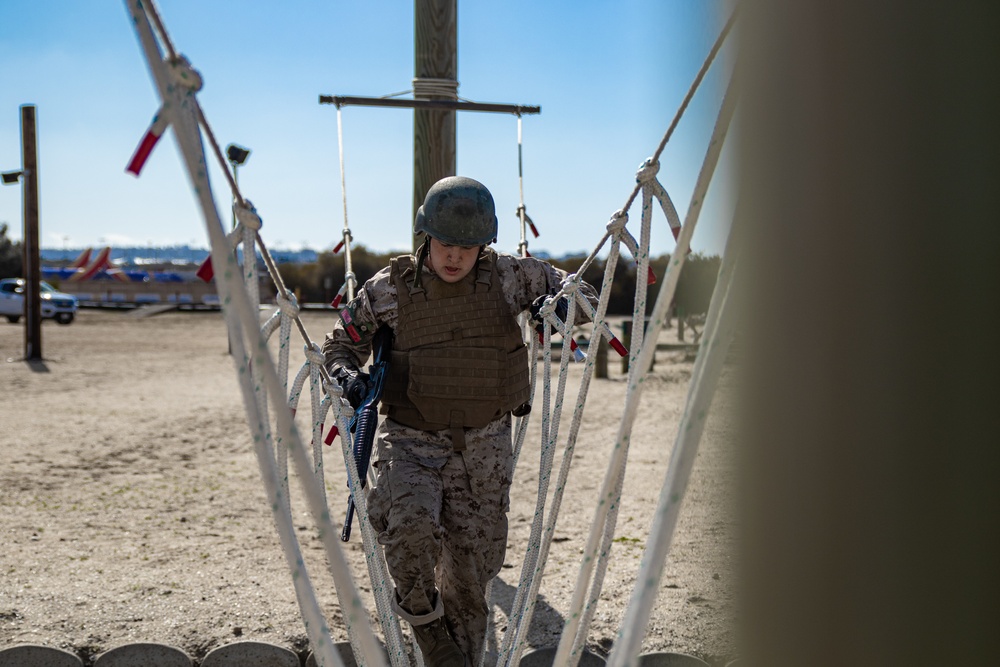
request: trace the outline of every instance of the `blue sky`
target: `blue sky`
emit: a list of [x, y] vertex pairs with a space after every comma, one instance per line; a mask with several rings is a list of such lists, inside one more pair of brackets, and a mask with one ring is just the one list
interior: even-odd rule
[[[541, 234], [529, 247], [555, 254], [592, 250], [611, 214], [627, 201], [638, 165], [655, 150], [729, 12], [728, 2], [703, 0], [459, 1], [459, 96], [476, 101], [541, 105], [541, 115], [524, 117], [525, 203]], [[319, 94], [378, 96], [410, 89], [413, 72], [413, 4], [406, 2], [160, 0], [158, 7], [175, 45], [201, 73], [206, 83], [198, 98], [219, 141], [247, 146], [253, 153], [238, 174], [242, 193], [254, 202], [265, 223], [261, 233], [270, 247], [328, 249], [338, 243], [343, 225], [335, 107], [317, 104]], [[38, 120], [41, 237], [43, 246], [208, 244], [205, 230], [170, 130], [156, 148], [138, 180], [123, 170], [158, 107], [155, 91], [122, 2], [35, 1], [0, 4], [0, 171], [20, 168], [20, 104], [35, 104]], [[412, 223], [412, 111], [347, 106], [343, 109], [348, 215], [355, 242], [380, 251], [408, 248]], [[518, 239], [517, 124], [513, 115], [465, 112], [458, 115], [457, 172], [483, 181], [494, 192], [500, 220], [499, 249], [515, 252]], [[662, 156], [660, 178], [683, 217], [732, 63], [731, 44], [707, 77]], [[727, 147], [692, 244], [696, 251], [721, 253], [732, 214], [733, 150]], [[0, 187], [0, 222], [8, 222], [10, 238], [21, 239], [21, 197], [18, 187]], [[660, 211], [655, 212], [651, 253], [671, 252], [674, 242]], [[210, 175], [223, 219], [228, 221], [229, 192], [219, 170]], [[631, 226], [638, 237], [639, 205], [633, 205]]]

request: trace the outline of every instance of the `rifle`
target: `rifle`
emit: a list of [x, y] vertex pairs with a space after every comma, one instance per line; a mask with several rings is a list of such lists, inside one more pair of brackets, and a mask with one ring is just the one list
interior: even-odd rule
[[[389, 369], [393, 337], [393, 331], [383, 324], [378, 330], [373, 339], [373, 363], [369, 367], [368, 391], [350, 422], [350, 430], [354, 433], [353, 452], [362, 490], [366, 486], [367, 476], [378, 420], [378, 405]], [[340, 539], [345, 542], [349, 541], [355, 508], [353, 495], [349, 495], [347, 513]], [[350, 474], [347, 487], [351, 488]]]

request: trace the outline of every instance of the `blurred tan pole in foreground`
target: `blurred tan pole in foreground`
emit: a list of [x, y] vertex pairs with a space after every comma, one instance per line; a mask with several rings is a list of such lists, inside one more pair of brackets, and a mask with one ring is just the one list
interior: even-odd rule
[[1000, 196], [997, 85], [1000, 4], [791, 0], [748, 1], [739, 36], [747, 72], [741, 154], [742, 202], [748, 205], [746, 264], [748, 312], [743, 432], [744, 634], [746, 664], [770, 667], [818, 665], [983, 665], [1000, 663], [1000, 548], [1000, 390], [1000, 297]]

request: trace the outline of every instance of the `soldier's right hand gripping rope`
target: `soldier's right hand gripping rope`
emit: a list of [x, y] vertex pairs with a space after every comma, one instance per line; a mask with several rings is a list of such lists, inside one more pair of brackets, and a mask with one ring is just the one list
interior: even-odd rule
[[[355, 414], [350, 423], [350, 429], [354, 436], [353, 455], [362, 489], [366, 486], [368, 469], [378, 422], [378, 405], [389, 369], [393, 337], [393, 332], [389, 327], [382, 325], [373, 337], [373, 361], [368, 374], [348, 371], [342, 368], [335, 372], [334, 377], [341, 385], [344, 390], [344, 395], [355, 410]], [[355, 508], [353, 495], [349, 495], [347, 513], [341, 536], [343, 542], [349, 541]], [[347, 485], [351, 487], [350, 478]]]
[[[537, 332], [543, 333], [543, 317], [540, 312], [546, 300], [554, 296], [556, 292], [547, 295], [542, 295], [534, 299], [529, 310], [532, 321], [535, 322], [535, 328]], [[554, 307], [554, 315], [561, 321], [565, 323], [568, 315], [568, 302], [566, 296], [559, 298]]]

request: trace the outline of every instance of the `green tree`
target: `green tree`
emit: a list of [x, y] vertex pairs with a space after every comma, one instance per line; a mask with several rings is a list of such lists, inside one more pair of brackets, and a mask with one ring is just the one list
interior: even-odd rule
[[13, 242], [7, 237], [8, 227], [8, 223], [0, 223], [0, 278], [20, 277], [22, 272], [23, 252], [21, 242]]

